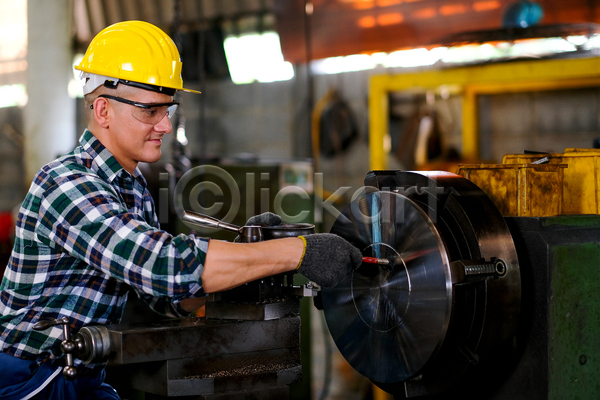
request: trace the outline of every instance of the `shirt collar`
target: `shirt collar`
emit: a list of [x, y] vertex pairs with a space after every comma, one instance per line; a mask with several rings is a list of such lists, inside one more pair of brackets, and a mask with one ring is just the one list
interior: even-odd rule
[[[122, 174], [129, 174], [120, 164], [112, 154], [88, 129], [86, 129], [80, 139], [80, 143], [84, 151], [88, 153], [97, 167], [98, 174], [109, 182], [112, 182], [118, 176]], [[146, 181], [138, 167], [137, 166], [132, 175], [137, 180], [144, 186], [146, 186]]]

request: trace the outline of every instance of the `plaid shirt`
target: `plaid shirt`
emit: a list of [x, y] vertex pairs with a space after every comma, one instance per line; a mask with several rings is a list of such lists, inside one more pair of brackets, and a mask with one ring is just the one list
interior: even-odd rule
[[174, 237], [159, 228], [153, 201], [146, 187], [146, 182], [137, 168], [133, 175], [125, 171], [114, 157], [87, 129], [80, 140], [81, 146], [44, 167], [38, 172], [20, 209], [17, 223], [15, 245], [0, 287], [0, 350], [18, 357], [42, 361], [60, 356], [61, 327], [54, 327], [44, 331], [33, 331], [31, 327], [41, 319], [68, 317], [75, 332], [84, 325], [120, 323], [130, 285], [156, 311], [169, 315], [180, 315], [183, 311], [175, 303], [185, 298], [204, 295], [200, 278], [209, 240], [183, 235]]

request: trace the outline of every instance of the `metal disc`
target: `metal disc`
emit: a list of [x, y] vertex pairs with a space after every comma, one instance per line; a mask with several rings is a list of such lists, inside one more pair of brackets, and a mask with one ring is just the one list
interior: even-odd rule
[[406, 197], [396, 193], [375, 191], [370, 193], [363, 193], [344, 210], [332, 227], [331, 232], [342, 236], [360, 249], [364, 256], [390, 259], [390, 267], [365, 263], [335, 287], [322, 289], [323, 305], [326, 321], [332, 336], [341, 353], [358, 372], [375, 382], [392, 383], [403, 381], [416, 375], [437, 351], [444, 340], [450, 319], [452, 303], [452, 285], [448, 258], [442, 239], [428, 215], [416, 204]]

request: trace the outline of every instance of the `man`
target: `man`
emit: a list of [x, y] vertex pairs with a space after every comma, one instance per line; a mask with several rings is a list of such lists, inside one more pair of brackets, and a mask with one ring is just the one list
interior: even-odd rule
[[183, 316], [194, 309], [205, 294], [225, 290], [262, 277], [295, 270], [323, 286], [333, 286], [362, 261], [360, 251], [341, 238], [330, 234], [317, 234], [258, 243], [243, 244], [197, 238], [194, 234], [174, 237], [159, 228], [153, 202], [137, 166], [139, 162], [154, 162], [160, 160], [162, 139], [173, 130], [170, 121], [177, 104], [172, 98], [177, 90], [185, 90], [182, 85], [179, 54], [172, 40], [160, 29], [146, 22], [130, 21], [109, 26], [95, 37], [77, 69], [83, 72], [87, 128], [80, 140], [81, 146], [42, 168], [37, 174], [21, 207], [17, 224], [15, 245], [0, 288], [0, 399], [41, 398], [64, 399], [70, 398], [115, 399], [119, 397], [111, 387], [103, 383], [103, 365], [77, 365], [78, 377], [69, 381], [59, 373], [64, 364], [60, 343], [62, 332], [59, 326], [40, 332], [31, 329], [39, 320], [69, 318], [69, 329], [76, 331], [85, 325], [119, 323], [130, 286], [155, 310], [171, 316]]

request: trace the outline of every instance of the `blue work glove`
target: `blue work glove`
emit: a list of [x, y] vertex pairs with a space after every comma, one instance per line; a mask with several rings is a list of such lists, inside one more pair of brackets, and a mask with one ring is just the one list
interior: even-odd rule
[[323, 287], [332, 287], [341, 281], [352, 271], [360, 266], [362, 262], [362, 254], [360, 250], [338, 235], [326, 233], [299, 236], [305, 243], [305, 249], [304, 254], [296, 271], [310, 280]]

